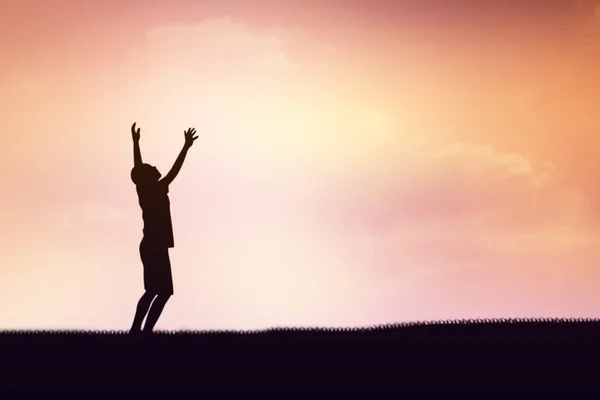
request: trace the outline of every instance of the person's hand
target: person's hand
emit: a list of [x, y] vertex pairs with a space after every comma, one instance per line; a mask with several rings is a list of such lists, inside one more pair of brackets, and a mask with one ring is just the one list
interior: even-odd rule
[[188, 130], [184, 131], [185, 141], [185, 147], [188, 148], [192, 146], [194, 141], [199, 137], [194, 135], [196, 134], [196, 128], [189, 128]]
[[137, 131], [136, 128], [136, 123], [134, 123], [131, 128], [132, 138], [136, 142], [140, 140], [140, 128], [137, 128]]

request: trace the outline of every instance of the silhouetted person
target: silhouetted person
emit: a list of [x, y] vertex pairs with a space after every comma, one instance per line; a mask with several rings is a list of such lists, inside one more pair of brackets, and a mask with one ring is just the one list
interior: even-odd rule
[[142, 322], [147, 313], [146, 323], [143, 328], [144, 332], [151, 332], [170, 297], [174, 294], [172, 275], [168, 249], [174, 247], [174, 242], [168, 193], [170, 184], [180, 171], [188, 150], [197, 138], [195, 129], [190, 128], [184, 132], [185, 142], [183, 148], [173, 166], [167, 175], [161, 179], [161, 174], [156, 167], [143, 163], [139, 146], [140, 136], [140, 130], [134, 122], [131, 128], [134, 147], [134, 167], [131, 172], [131, 179], [135, 183], [144, 222], [143, 237], [139, 248], [144, 274], [144, 284], [145, 292], [139, 300], [131, 329], [132, 333], [141, 332]]

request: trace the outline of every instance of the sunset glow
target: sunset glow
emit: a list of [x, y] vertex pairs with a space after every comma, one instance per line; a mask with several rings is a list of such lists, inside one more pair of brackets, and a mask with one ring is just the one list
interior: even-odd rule
[[360, 326], [416, 320], [492, 317], [597, 317], [600, 311], [600, 157], [600, 3], [592, 1], [482, 1], [486, 6], [459, 0], [364, 1], [234, 0], [179, 1], [9, 0], [0, 4], [0, 106], [0, 165], [4, 172], [0, 209], [0, 329], [128, 329], [143, 286], [138, 247], [142, 233], [141, 213], [129, 174], [133, 164], [130, 126], [135, 121], [140, 126], [142, 158], [166, 174], [184, 142], [183, 130], [195, 126], [199, 136], [170, 192], [175, 241], [171, 254], [175, 291], [156, 329], [254, 329], [272, 326]]

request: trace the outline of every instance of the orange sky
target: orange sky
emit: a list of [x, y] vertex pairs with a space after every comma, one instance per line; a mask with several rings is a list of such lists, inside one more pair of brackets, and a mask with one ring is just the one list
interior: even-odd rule
[[142, 131], [142, 157], [166, 174], [183, 144], [183, 129], [194, 126], [200, 134], [170, 192], [176, 245], [171, 251], [175, 291], [156, 329], [248, 329], [287, 325], [369, 325], [410, 320], [492, 317], [597, 317], [600, 300], [600, 190], [595, 180], [598, 174], [600, 5], [593, 1], [493, 1], [476, 3], [464, 0], [346, 1], [207, 0], [193, 1], [8, 0], [0, 4], [0, 107], [0, 165], [4, 172], [0, 210], [0, 328], [128, 329], [143, 285], [138, 249], [143, 222], [129, 173], [133, 162], [129, 128], [135, 120]]

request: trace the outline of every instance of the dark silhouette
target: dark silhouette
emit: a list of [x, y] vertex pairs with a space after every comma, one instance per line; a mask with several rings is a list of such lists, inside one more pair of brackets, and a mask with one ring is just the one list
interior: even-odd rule
[[155, 334], [132, 338], [124, 332], [40, 331], [0, 331], [0, 385], [3, 389], [41, 387], [135, 388], [143, 392], [158, 389], [188, 389], [275, 388], [297, 393], [298, 388], [345, 389], [395, 388], [402, 395], [407, 389], [454, 388], [519, 388], [528, 387], [547, 388], [583, 387], [598, 388], [598, 371], [600, 364], [600, 320], [516, 320], [508, 320], [419, 322], [361, 329], [339, 329], [277, 328], [260, 331], [180, 331], [176, 334]]
[[184, 146], [169, 173], [161, 180], [161, 174], [156, 167], [143, 163], [139, 146], [140, 136], [140, 128], [136, 128], [136, 122], [130, 127], [134, 146], [134, 167], [131, 172], [131, 179], [135, 183], [144, 222], [143, 235], [139, 248], [144, 274], [144, 284], [145, 292], [138, 302], [134, 319], [131, 329], [132, 333], [142, 332], [142, 322], [146, 316], [146, 321], [143, 331], [148, 333], [152, 331], [168, 300], [174, 293], [172, 275], [168, 249], [174, 247], [174, 241], [168, 193], [170, 184], [179, 173], [189, 149], [197, 138], [195, 129], [190, 128], [184, 132], [185, 141]]

